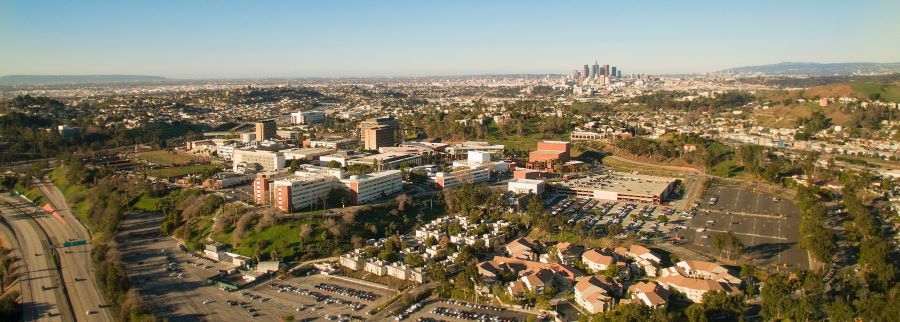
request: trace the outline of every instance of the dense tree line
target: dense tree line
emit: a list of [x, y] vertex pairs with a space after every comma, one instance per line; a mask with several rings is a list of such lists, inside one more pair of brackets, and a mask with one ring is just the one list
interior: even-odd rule
[[[115, 175], [104, 171], [99, 172], [87, 169], [76, 158], [69, 161], [65, 167], [64, 182], [58, 182], [64, 191], [69, 187], [75, 186], [72, 190], [82, 191], [82, 193], [67, 195], [67, 201], [74, 213], [80, 217], [91, 231], [94, 246], [91, 253], [99, 286], [109, 300], [117, 308], [118, 320], [129, 321], [139, 320], [143, 321], [155, 319], [154, 315], [140, 304], [139, 295], [131, 290], [131, 285], [120, 257], [116, 239], [116, 234], [121, 218], [131, 211], [131, 207], [141, 195], [158, 193], [142, 180]], [[80, 209], [86, 209], [83, 214]]]
[[680, 99], [692, 94], [678, 91], [658, 91], [653, 93], [642, 95], [629, 99], [628, 102], [644, 105], [654, 109], [692, 111], [720, 112], [726, 109], [741, 107], [755, 100], [755, 96], [749, 93], [740, 91], [732, 91], [705, 97], [698, 96], [691, 100], [684, 100]]

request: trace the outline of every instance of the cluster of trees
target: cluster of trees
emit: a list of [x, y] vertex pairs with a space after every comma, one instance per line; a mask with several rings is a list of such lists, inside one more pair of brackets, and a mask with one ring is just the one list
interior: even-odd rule
[[868, 321], [886, 321], [895, 320], [900, 314], [900, 306], [896, 305], [900, 299], [900, 286], [894, 285], [884, 292], [873, 292], [853, 274], [837, 274], [827, 287], [823, 282], [823, 276], [812, 272], [800, 271], [773, 275], [766, 278], [761, 293], [760, 314], [764, 320], [787, 320], [791, 321], [812, 320], [849, 321], [859, 320]]
[[[678, 134], [667, 139], [658, 140], [636, 137], [615, 141], [614, 146], [631, 154], [649, 158], [656, 161], [670, 161], [678, 158], [689, 164], [697, 165], [710, 169], [723, 162], [734, 158], [735, 151], [732, 147], [713, 140], [704, 139], [696, 135]], [[696, 145], [696, 150], [685, 149], [685, 145]]]
[[[17, 275], [13, 266], [15, 259], [10, 249], [0, 248], [0, 285], [0, 289], [5, 290], [13, 283], [17, 276]], [[0, 298], [0, 320], [7, 321], [16, 321], [21, 319], [22, 313], [22, 308], [21, 304], [17, 302], [18, 292], [11, 292]]]
[[738, 166], [745, 172], [772, 183], [781, 184], [785, 178], [798, 173], [802, 170], [814, 168], [813, 160], [817, 159], [817, 155], [810, 155], [803, 159], [800, 168], [796, 167], [786, 160], [771, 153], [769, 149], [765, 147], [757, 145], [741, 145], [735, 152], [735, 158]]
[[821, 111], [814, 111], [810, 117], [806, 118], [799, 118], [796, 122], [797, 127], [803, 127], [803, 130], [796, 133], [795, 135], [795, 139], [800, 140], [809, 140], [813, 138], [815, 134], [832, 126], [832, 120], [824, 115]]
[[[97, 173], [86, 169], [76, 159], [68, 162], [64, 169], [65, 173], [66, 185], [75, 185], [81, 187], [70, 190], [85, 190], [83, 194], [67, 195], [69, 205], [85, 222], [92, 234], [94, 247], [91, 254], [99, 286], [106, 296], [118, 309], [119, 320], [155, 319], [154, 314], [140, 305], [139, 295], [131, 290], [131, 285], [122, 262], [115, 237], [120, 221], [124, 215], [130, 212], [132, 206], [141, 195], [158, 195], [160, 192], [153, 189], [143, 181], [101, 172]], [[79, 213], [81, 203], [89, 205], [86, 213]]]
[[741, 107], [755, 100], [755, 96], [747, 92], [737, 91], [732, 91], [708, 97], [696, 97], [692, 100], [681, 100], [680, 98], [692, 95], [690, 93], [678, 91], [660, 91], [635, 97], [629, 100], [630, 103], [635, 103], [647, 106], [654, 109], [693, 111], [720, 112], [727, 108]]
[[827, 210], [823, 205], [823, 202], [817, 194], [817, 188], [813, 187], [806, 187], [800, 186], [797, 191], [796, 203], [801, 213], [800, 228], [801, 235], [800, 240], [800, 246], [809, 251], [813, 258], [817, 261], [825, 264], [830, 263], [836, 247], [834, 239], [834, 234], [829, 228], [825, 226]]
[[744, 247], [743, 243], [737, 238], [733, 231], [730, 230], [724, 233], [720, 233], [713, 235], [712, 240], [712, 246], [717, 250], [726, 253], [726, 257], [731, 258], [732, 255], [740, 255], [743, 253]]
[[860, 190], [869, 184], [866, 177], [845, 172], [840, 179], [844, 187], [842, 191], [842, 202], [851, 219], [846, 225], [850, 239], [859, 249], [859, 263], [863, 279], [869, 286], [879, 290], [885, 290], [892, 286], [896, 278], [896, 269], [890, 260], [893, 251], [887, 242], [882, 236], [882, 232], [873, 212], [879, 211], [874, 208], [870, 210], [860, 197]]

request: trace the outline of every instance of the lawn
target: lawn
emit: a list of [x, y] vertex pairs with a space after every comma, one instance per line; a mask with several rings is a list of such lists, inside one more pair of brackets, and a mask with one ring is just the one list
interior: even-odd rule
[[147, 175], [160, 178], [180, 177], [192, 174], [200, 173], [213, 170], [214, 169], [219, 168], [219, 165], [208, 164], [210, 165], [192, 165], [180, 166], [168, 167], [159, 169], [155, 169], [147, 171]]
[[159, 211], [159, 204], [162, 198], [156, 197], [150, 197], [145, 194], [140, 196], [133, 206], [135, 209], [144, 211], [149, 212], [154, 212]]
[[199, 160], [198, 158], [187, 155], [179, 154], [173, 152], [161, 150], [144, 152], [137, 154], [137, 158], [153, 164], [167, 165], [184, 164], [194, 161]]
[[722, 177], [733, 177], [741, 173], [745, 169], [741, 166], [738, 166], [733, 159], [729, 159], [720, 163], [713, 167], [712, 171], [714, 175]]
[[543, 134], [534, 130], [539, 128], [539, 119], [531, 119], [524, 125], [525, 131], [525, 136], [518, 136], [512, 133], [504, 137], [498, 128], [496, 123], [492, 122], [488, 125], [488, 132], [485, 140], [491, 144], [501, 144], [510, 150], [533, 151], [536, 147], [538, 142], [545, 140], [565, 140], [568, 136], [567, 134], [559, 135], [551, 133], [549, 134]]

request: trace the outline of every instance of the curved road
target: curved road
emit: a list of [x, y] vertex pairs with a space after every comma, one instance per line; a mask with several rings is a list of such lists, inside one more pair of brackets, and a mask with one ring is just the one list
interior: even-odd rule
[[32, 219], [33, 216], [46, 216], [43, 212], [17, 198], [2, 196], [2, 205], [0, 205], [0, 213], [13, 229], [22, 259], [23, 265], [20, 277], [23, 293], [24, 321], [71, 321], [63, 292], [56, 274], [56, 269], [44, 234]]
[[48, 180], [35, 184], [59, 215], [59, 217], [52, 215], [36, 217], [35, 221], [48, 233], [51, 243], [58, 249], [62, 271], [62, 276], [77, 321], [114, 321], [112, 314], [106, 306], [106, 300], [98, 285], [91, 257], [91, 244], [65, 248], [61, 248], [64, 242], [80, 240], [91, 241], [91, 235], [85, 226], [72, 214], [62, 193], [53, 183]]

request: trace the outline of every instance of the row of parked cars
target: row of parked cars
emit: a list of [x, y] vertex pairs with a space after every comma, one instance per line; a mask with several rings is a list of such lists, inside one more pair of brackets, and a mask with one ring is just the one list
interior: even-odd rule
[[309, 289], [299, 288], [289, 285], [284, 285], [273, 283], [269, 285], [274, 288], [277, 288], [279, 293], [290, 292], [300, 295], [312, 297], [317, 302], [322, 302], [325, 304], [335, 304], [347, 306], [356, 311], [358, 311], [366, 307], [366, 305], [361, 303], [345, 300], [320, 293], [320, 292], [308, 290]]
[[319, 283], [314, 287], [318, 289], [350, 297], [368, 301], [375, 301], [379, 296], [376, 294], [371, 292], [356, 290], [351, 288], [343, 287], [338, 285], [327, 283]]
[[517, 321], [514, 319], [509, 319], [486, 313], [482, 313], [445, 307], [437, 307], [431, 310], [432, 314], [450, 317], [458, 319], [469, 320], [500, 322], [510, 322]]

